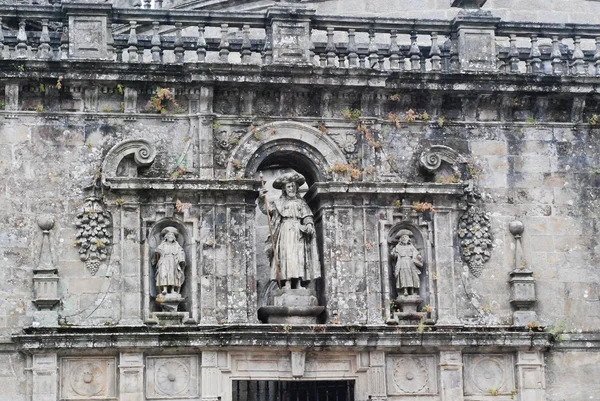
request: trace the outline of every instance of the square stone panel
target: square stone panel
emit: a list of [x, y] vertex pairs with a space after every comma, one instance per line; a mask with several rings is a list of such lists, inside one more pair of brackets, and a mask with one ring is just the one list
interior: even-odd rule
[[497, 392], [497, 395], [511, 395], [511, 391], [515, 388], [515, 381], [514, 360], [513, 355], [507, 354], [463, 354], [464, 372], [464, 391], [465, 395], [489, 395], [493, 391]]
[[198, 373], [198, 357], [193, 355], [191, 356], [155, 357], [148, 357], [146, 361], [146, 391], [147, 399], [160, 399], [162, 400], [196, 398], [199, 394], [198, 389], [199, 382]]
[[60, 386], [60, 400], [103, 400], [116, 398], [116, 358], [61, 358]]
[[387, 368], [387, 383], [389, 395], [405, 395], [410, 394], [433, 395], [438, 393], [437, 378], [437, 364], [435, 355], [418, 355], [388, 355], [386, 364]]

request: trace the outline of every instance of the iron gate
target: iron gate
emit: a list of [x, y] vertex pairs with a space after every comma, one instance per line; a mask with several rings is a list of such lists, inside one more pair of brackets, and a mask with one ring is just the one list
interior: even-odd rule
[[233, 381], [233, 401], [354, 401], [354, 390], [355, 382], [352, 380], [340, 381], [259, 381], [249, 380], [243, 381]]

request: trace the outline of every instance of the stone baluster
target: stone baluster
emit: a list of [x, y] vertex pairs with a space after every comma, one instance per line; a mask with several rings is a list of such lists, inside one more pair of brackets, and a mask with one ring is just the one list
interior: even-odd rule
[[116, 47], [115, 45], [116, 62], [120, 63], [123, 62], [123, 50], [124, 50], [123, 46], [121, 46], [117, 45]]
[[354, 68], [358, 66], [358, 58], [356, 40], [356, 36], [355, 29], [348, 29], [348, 68]]
[[442, 57], [442, 69], [445, 73], [450, 71], [450, 57], [451, 41], [449, 37], [444, 42], [441, 47]]
[[3, 52], [4, 54], [4, 36], [2, 28], [2, 19], [0, 16], [0, 60], [4, 59]]
[[510, 44], [508, 56], [509, 58], [509, 71], [512, 73], [519, 73], [519, 51], [516, 43], [517, 41], [516, 35], [512, 34], [514, 35], [510, 35]]
[[161, 38], [159, 33], [160, 27], [160, 23], [156, 21], [152, 23], [153, 27], [153, 31], [151, 41], [151, 58], [153, 63], [162, 63], [162, 43]]
[[380, 68], [379, 64], [378, 47], [375, 38], [375, 32], [372, 28], [369, 32], [369, 44], [368, 48], [369, 58], [369, 68], [378, 69]]
[[51, 59], [51, 52], [50, 39], [48, 27], [48, 19], [42, 19], [42, 31], [40, 37], [40, 44], [38, 50], [38, 57], [41, 59]]
[[400, 70], [402, 69], [399, 62], [400, 58], [400, 49], [397, 40], [397, 31], [393, 29], [390, 33], [390, 47], [389, 49], [390, 55], [389, 59], [390, 63], [390, 70]]
[[204, 34], [205, 33], [205, 29], [204, 25], [198, 25], [198, 30], [197, 51], [196, 49], [197, 57], [197, 61], [200, 62], [205, 62], [206, 60], [206, 42]]
[[143, 8], [150, 9], [151, 7], [151, 0], [143, 0]]
[[584, 56], [583, 52], [581, 48], [581, 36], [574, 36], [574, 50], [572, 56], [572, 73], [575, 75], [584, 75], [586, 72], [585, 67]]
[[113, 60], [115, 54], [114, 39], [112, 31], [112, 24], [106, 24], [107, 32], [107, 56], [108, 60]]
[[334, 28], [329, 27], [327, 30], [327, 44], [325, 49], [327, 62], [327, 67], [335, 66], [335, 61], [337, 57], [336, 53], [337, 49], [334, 42]]
[[431, 47], [430, 51], [431, 65], [431, 71], [441, 71], [441, 56], [440, 58], [441, 52], [438, 43], [438, 37], [437, 32], [431, 32]]
[[417, 34], [415, 31], [411, 31], [411, 42], [410, 49], [409, 53], [411, 62], [411, 70], [416, 71], [420, 70], [421, 53], [417, 43]]
[[178, 21], [175, 25], [176, 31], [176, 35], [174, 43], [175, 49], [174, 47], [175, 61], [178, 64], [182, 64], [184, 61], [185, 51], [183, 47], [184, 43], [182, 35], [182, 23]]
[[229, 47], [230, 45], [228, 39], [228, 24], [221, 24], [221, 40], [219, 46], [220, 51], [219, 52], [220, 62], [227, 63], [230, 50], [229, 52]]
[[267, 26], [265, 29], [266, 31], [265, 44], [262, 57], [263, 59], [263, 64], [271, 64], [273, 61], [273, 31], [271, 26]]
[[252, 53], [251, 49], [250, 34], [250, 25], [244, 25], [242, 29], [242, 34], [243, 40], [242, 38], [241, 58], [241, 62], [246, 64], [250, 62]]
[[552, 36], [552, 49], [551, 54], [552, 62], [553, 74], [558, 75], [562, 75], [564, 72], [563, 66], [562, 55], [560, 48], [560, 44], [561, 42], [558, 36]]
[[129, 38], [127, 44], [130, 46], [128, 47], [129, 63], [138, 62], [138, 54], [137, 49], [138, 41], [136, 31], [137, 25], [136, 21], [130, 21], [130, 29]]
[[541, 54], [538, 44], [538, 38], [536, 34], [532, 34], [530, 39], [531, 43], [531, 48], [528, 60], [528, 72], [530, 73], [537, 74], [542, 72]]
[[27, 57], [28, 46], [27, 43], [28, 40], [25, 28], [26, 28], [26, 20], [20, 20], [19, 24], [19, 28], [17, 36], [17, 47], [16, 45], [17, 54], [16, 59], [26, 59]]
[[450, 41], [450, 72], [458, 72], [460, 69], [460, 62], [458, 48], [458, 34], [459, 33], [455, 32], [451, 34]]
[[366, 55], [364, 54], [359, 54], [359, 68], [366, 68]]
[[379, 53], [379, 63], [380, 69], [384, 69], [386, 57], [385, 56], [383, 53]]
[[[594, 57], [595, 65], [595, 74], [600, 77], [600, 37], [596, 37], [595, 41], [596, 45]], [[1, 46], [0, 49], [1, 51]]]
[[314, 65], [318, 65], [318, 62], [315, 61], [316, 54], [315, 49], [315, 47], [312, 35], [312, 28], [310, 29], [309, 38], [309, 52], [310, 64]]
[[60, 59], [62, 60], [66, 60], [68, 59], [69, 51], [69, 37], [68, 26], [63, 26], [62, 31], [62, 33], [60, 39]]
[[326, 53], [325, 51], [324, 51], [319, 54], [319, 66], [321, 67], [325, 67], [327, 62]]

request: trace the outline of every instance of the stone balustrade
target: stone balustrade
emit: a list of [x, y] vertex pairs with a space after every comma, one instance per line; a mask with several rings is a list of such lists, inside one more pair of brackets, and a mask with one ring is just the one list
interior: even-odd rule
[[429, 20], [347, 17], [316, 15], [312, 9], [278, 7], [262, 12], [241, 12], [237, 13], [149, 8], [115, 8], [108, 4], [77, 4], [67, 3], [59, 6], [34, 6], [4, 7], [1, 11], [0, 58], [14, 60], [100, 60], [121, 63], [174, 64], [202, 63], [312, 65], [316, 67], [343, 69], [365, 69], [385, 71], [406, 71], [426, 73], [486, 72], [513, 74], [600, 76], [600, 26], [578, 24], [547, 24], [504, 22], [488, 13], [463, 11], [453, 20]]

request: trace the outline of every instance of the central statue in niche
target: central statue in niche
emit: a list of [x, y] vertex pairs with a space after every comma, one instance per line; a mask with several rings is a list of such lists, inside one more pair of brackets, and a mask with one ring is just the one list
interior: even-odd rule
[[299, 196], [298, 189], [305, 181], [304, 177], [297, 173], [288, 173], [276, 179], [273, 183], [274, 189], [280, 189], [282, 193], [280, 198], [267, 204], [265, 200], [266, 190], [261, 191], [258, 204], [261, 211], [268, 215], [271, 234], [267, 239], [266, 251], [270, 261], [271, 269], [271, 280], [276, 281], [286, 289], [292, 289], [301, 288], [314, 279], [320, 277], [320, 267], [318, 258], [313, 214], [305, 200]]

